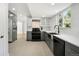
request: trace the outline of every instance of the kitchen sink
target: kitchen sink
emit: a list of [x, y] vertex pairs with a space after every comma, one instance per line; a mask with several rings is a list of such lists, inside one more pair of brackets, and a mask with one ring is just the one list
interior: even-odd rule
[[58, 35], [58, 33], [57, 33], [51, 33], [49, 34]]
[[51, 35], [59, 35], [56, 33], [48, 33], [48, 38], [50, 39], [54, 39], [52, 38], [53, 36]]

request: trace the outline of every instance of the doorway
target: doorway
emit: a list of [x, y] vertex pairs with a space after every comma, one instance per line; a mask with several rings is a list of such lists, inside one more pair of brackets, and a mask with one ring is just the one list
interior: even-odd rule
[[23, 34], [22, 26], [22, 22], [21, 21], [17, 21], [17, 39], [21, 38]]

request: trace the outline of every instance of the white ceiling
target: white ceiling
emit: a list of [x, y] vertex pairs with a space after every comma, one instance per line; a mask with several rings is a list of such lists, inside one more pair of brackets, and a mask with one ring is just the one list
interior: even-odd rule
[[[9, 3], [8, 5], [8, 9], [17, 15], [17, 20], [23, 22], [21, 21], [26, 21], [27, 16], [28, 17], [31, 17], [31, 15], [28, 7], [26, 3]], [[15, 8], [15, 10], [12, 9]]]
[[[64, 9], [70, 5], [72, 4], [66, 3], [55, 3], [55, 5], [51, 5], [51, 3], [9, 3], [8, 6], [9, 6], [9, 10], [10, 10], [15, 13], [19, 16], [21, 15], [24, 16], [32, 16], [34, 18], [39, 18], [44, 16], [47, 17], [55, 15], [56, 13]], [[14, 8], [15, 8], [15, 11], [11, 9]]]
[[70, 5], [72, 4], [66, 3], [55, 3], [55, 5], [51, 5], [51, 3], [29, 3], [26, 5], [28, 5], [30, 12], [33, 18], [37, 18], [45, 16], [44, 17], [52, 16], [58, 12], [66, 8]]
[[[8, 6], [10, 11], [11, 11], [18, 15], [26, 16], [30, 16], [30, 12], [28, 7], [26, 3], [9, 3]], [[15, 8], [15, 10], [12, 10], [12, 8]]]

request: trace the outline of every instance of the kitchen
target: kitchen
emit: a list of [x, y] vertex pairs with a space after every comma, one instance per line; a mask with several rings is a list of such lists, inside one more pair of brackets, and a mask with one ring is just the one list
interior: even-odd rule
[[[52, 3], [54, 4], [50, 3], [9, 3], [7, 4], [3, 3], [5, 4], [0, 4], [1, 7], [5, 7], [0, 10], [0, 14], [2, 17], [2, 18], [0, 17], [0, 18], [4, 20], [2, 25], [2, 23], [1, 23], [1, 27], [0, 31], [1, 37], [0, 35], [1, 40], [3, 37], [5, 39], [6, 37], [6, 41], [4, 40], [2, 40], [0, 42], [5, 42], [0, 44], [1, 46], [0, 45], [1, 50], [0, 51], [0, 55], [17, 56], [79, 56], [79, 39], [78, 41], [79, 35], [79, 30], [78, 26], [79, 22], [79, 3]], [[18, 30], [18, 23], [21, 23], [21, 25], [19, 25], [20, 30], [19, 28]], [[6, 15], [4, 16], [2, 16], [2, 15], [3, 12], [3, 15]], [[0, 21], [1, 22], [2, 22], [2, 20]], [[3, 30], [4, 28], [4, 32]], [[3, 25], [5, 26], [2, 26]], [[3, 33], [5, 34], [2, 34]], [[7, 36], [4, 36], [5, 35]]]
[[[79, 56], [79, 51], [78, 36], [78, 31], [79, 33], [78, 26], [78, 22], [79, 24], [78, 17], [79, 19], [78, 14], [79, 10], [78, 12], [79, 5], [78, 7], [79, 4], [74, 3], [70, 5], [54, 15], [55, 16], [48, 17], [44, 17], [44, 16], [41, 18], [40, 23], [41, 25], [39, 26], [43, 29], [40, 29], [41, 33], [41, 40], [46, 42], [46, 43], [50, 49], [52, 53], [56, 56]], [[26, 38], [31, 41], [32, 41], [32, 35], [30, 30], [30, 33], [27, 33], [28, 37]]]

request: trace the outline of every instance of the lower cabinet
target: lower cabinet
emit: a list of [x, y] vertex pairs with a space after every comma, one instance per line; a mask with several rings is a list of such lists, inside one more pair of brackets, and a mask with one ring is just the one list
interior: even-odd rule
[[46, 37], [44, 39], [46, 43], [50, 49], [52, 53], [56, 56], [79, 56], [79, 47], [76, 46], [68, 42], [63, 40], [64, 39], [58, 38], [60, 37], [53, 36], [53, 40], [49, 38], [47, 33], [44, 33], [44, 37]]
[[65, 42], [65, 56], [79, 56], [79, 47], [76, 46], [67, 42]]
[[53, 40], [50, 39], [49, 42], [49, 47], [53, 54]]
[[41, 34], [41, 40], [44, 41], [45, 41], [45, 32], [42, 31]]
[[27, 31], [27, 41], [31, 41], [32, 39], [32, 31]]
[[53, 40], [49, 38], [47, 33], [45, 33], [44, 37], [45, 35], [45, 41], [48, 46], [53, 54]]
[[55, 36], [53, 38], [53, 44], [54, 42], [53, 46], [54, 44], [53, 50], [54, 48], [54, 55], [57, 56], [79, 56], [79, 47], [76, 46], [72, 44], [61, 39]]

